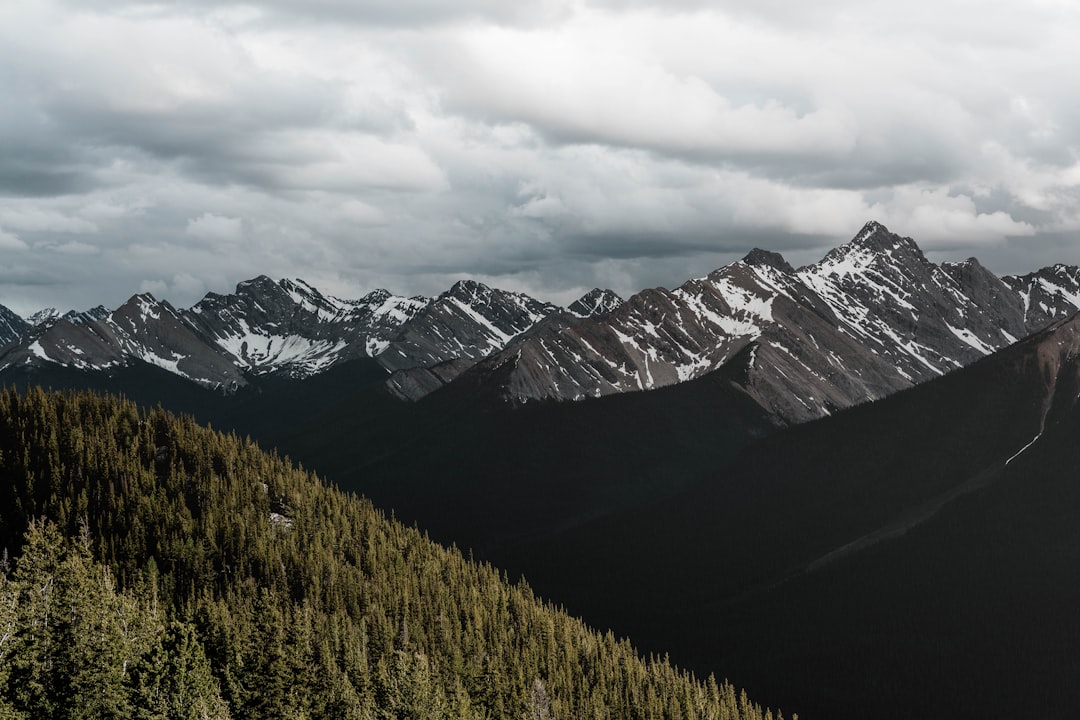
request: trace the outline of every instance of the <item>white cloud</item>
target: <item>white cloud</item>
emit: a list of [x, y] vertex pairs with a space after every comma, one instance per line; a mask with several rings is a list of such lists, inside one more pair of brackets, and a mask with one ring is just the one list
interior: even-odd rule
[[294, 131], [278, 136], [266, 136], [245, 150], [262, 158], [256, 168], [265, 180], [274, 186], [293, 189], [350, 192], [374, 188], [413, 191], [434, 191], [446, 188], [446, 180], [441, 170], [421, 148], [365, 135], [316, 130], [312, 131]]
[[96, 224], [85, 219], [73, 216], [44, 207], [38, 206], [22, 201], [15, 203], [4, 203], [0, 200], [0, 224], [20, 231], [83, 234], [98, 233], [98, 228]]
[[142, 280], [139, 285], [139, 293], [149, 293], [159, 298], [168, 293], [169, 287], [166, 282], [159, 280]]
[[189, 219], [184, 232], [191, 236], [204, 239], [227, 242], [237, 241], [243, 237], [243, 221], [239, 218], [221, 216], [209, 213], [204, 213], [198, 217]]
[[386, 224], [387, 219], [384, 213], [377, 207], [359, 200], [346, 200], [340, 204], [341, 219], [358, 226], [376, 226]]
[[433, 69], [444, 84], [448, 106], [484, 118], [528, 123], [556, 141], [612, 144], [684, 154], [745, 156], [752, 155], [842, 156], [851, 150], [855, 139], [853, 118], [840, 109], [813, 109], [802, 113], [779, 98], [740, 102], [726, 96], [698, 75], [674, 73], [656, 61], [628, 47], [612, 32], [599, 31], [594, 22], [583, 28], [524, 31], [489, 27], [469, 33], [434, 58]]
[[144, 279], [139, 283], [139, 292], [148, 292], [160, 298], [168, 296], [181, 296], [185, 298], [197, 298], [203, 296], [206, 291], [206, 286], [204, 281], [187, 273], [178, 273], [173, 275], [171, 279]]
[[76, 255], [83, 256], [100, 254], [100, 249], [94, 245], [78, 241], [70, 241], [58, 245], [46, 246], [51, 251], [67, 255]]
[[881, 220], [888, 226], [916, 238], [924, 248], [932, 249], [1001, 244], [1009, 236], [1032, 236], [1036, 230], [1031, 224], [1017, 221], [1005, 212], [978, 212], [972, 197], [964, 195], [953, 195], [940, 188], [934, 189], [903, 187], [896, 189], [894, 198], [890, 202], [871, 208], [871, 212], [880, 211]]
[[28, 248], [27, 244], [16, 235], [8, 232], [0, 228], [0, 250], [9, 251], [22, 251]]

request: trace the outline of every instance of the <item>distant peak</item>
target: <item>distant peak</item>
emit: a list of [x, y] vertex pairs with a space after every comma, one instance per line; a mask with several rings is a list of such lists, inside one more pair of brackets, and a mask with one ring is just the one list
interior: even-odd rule
[[860, 230], [853, 239], [854, 243], [864, 241], [879, 233], [891, 234], [886, 226], [875, 220], [869, 220]]
[[876, 221], [868, 221], [848, 244], [850, 247], [863, 248], [876, 251], [887, 250], [899, 247], [905, 247], [918, 250], [916, 243], [909, 237], [903, 237], [892, 232], [884, 225]]
[[273, 279], [263, 273], [251, 279], [238, 282], [238, 286], [243, 286], [257, 284], [274, 283]]
[[369, 303], [381, 303], [392, 297], [394, 295], [389, 291], [382, 288], [378, 288], [371, 291], [362, 298], [362, 302]]
[[477, 281], [470, 279], [463, 279], [458, 281], [451, 287], [451, 291], [460, 290], [464, 290], [469, 291], [479, 289], [490, 289], [485, 285]]
[[895, 246], [900, 239], [897, 235], [890, 232], [887, 227], [876, 221], [870, 221], [863, 226], [850, 242], [851, 246], [873, 249], [879, 249]]
[[612, 290], [608, 289], [594, 288], [582, 296], [581, 300], [588, 300], [611, 299], [621, 301], [622, 299], [619, 295]]
[[25, 320], [31, 325], [39, 325], [54, 321], [60, 317], [60, 313], [53, 307], [47, 307], [36, 312], [28, 316]]
[[1067, 265], [1058, 263], [1052, 267], [1052, 272], [1057, 275], [1062, 275], [1071, 276], [1077, 274], [1078, 270], [1078, 266]]
[[567, 307], [568, 311], [580, 317], [588, 317], [609, 312], [620, 306], [624, 301], [618, 294], [609, 289], [594, 288]]
[[929, 263], [915, 241], [908, 237], [903, 237], [891, 232], [883, 225], [876, 221], [870, 221], [847, 243], [828, 252], [823, 259], [809, 268], [814, 268], [830, 273], [847, 273], [856, 268], [861, 268], [873, 263], [884, 262], [891, 265], [913, 263], [919, 265]]
[[260, 275], [251, 279], [239, 282], [236, 287], [236, 293], [239, 294], [246, 290], [254, 288], [265, 288], [269, 286], [280, 287], [277, 282], [265, 275]]
[[446, 295], [452, 297], [468, 302], [476, 300], [480, 298], [488, 298], [491, 294], [491, 288], [477, 281], [469, 279], [458, 280], [447, 292]]
[[912, 238], [898, 235], [876, 221], [869, 221], [862, 229], [844, 248], [864, 250], [876, 253], [886, 253], [892, 255], [891, 251], [898, 249], [904, 250], [906, 254], [911, 254], [923, 257], [923, 253], [917, 244]]
[[765, 250], [758, 248], [753, 248], [742, 260], [743, 263], [750, 266], [761, 267], [766, 266], [771, 267], [786, 273], [795, 273], [794, 269], [781, 254], [776, 252]]

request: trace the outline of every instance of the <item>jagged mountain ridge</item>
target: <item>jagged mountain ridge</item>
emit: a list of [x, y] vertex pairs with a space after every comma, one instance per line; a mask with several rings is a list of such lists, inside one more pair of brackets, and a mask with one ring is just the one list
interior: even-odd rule
[[11, 314], [0, 369], [51, 363], [87, 370], [106, 370], [134, 362], [148, 362], [206, 386], [232, 390], [263, 374], [305, 378], [357, 357], [373, 357], [389, 372], [388, 387], [400, 397], [414, 401], [470, 372], [475, 379], [497, 378], [499, 394], [508, 401], [568, 400], [663, 387], [726, 367], [758, 403], [786, 422], [800, 422], [895, 392], [967, 364], [1080, 309], [1080, 269], [1059, 265], [1022, 276], [998, 278], [974, 260], [937, 265], [927, 260], [914, 241], [871, 221], [849, 242], [829, 252], [820, 262], [795, 270], [780, 254], [755, 249], [742, 259], [672, 290], [649, 288], [624, 301], [611, 291], [594, 289], [565, 309], [520, 294], [491, 288], [474, 281], [461, 281], [436, 298], [404, 298], [379, 289], [355, 301], [326, 296], [302, 280], [274, 281], [264, 276], [240, 283], [231, 295], [209, 294], [189, 310], [179, 310], [146, 294], [135, 296], [122, 309], [43, 314], [33, 327]]
[[[767, 409], [789, 422], [803, 422], [867, 400], [877, 399], [962, 366], [1016, 341], [1031, 331], [1080, 309], [1080, 273], [1055, 273], [1076, 283], [1051, 296], [1046, 284], [1034, 285], [1047, 296], [1026, 304], [1015, 289], [1024, 279], [1002, 281], [973, 260], [938, 266], [927, 259], [912, 239], [895, 235], [877, 222], [868, 223], [850, 242], [828, 253], [820, 262], [795, 270], [778, 254], [755, 249], [743, 259], [673, 290], [651, 289], [635, 295], [606, 317], [548, 323], [478, 366], [472, 372], [490, 372], [500, 367], [505, 397], [518, 403], [538, 399], [571, 399], [659, 387], [697, 377], [733, 363], [747, 390]], [[1052, 269], [1033, 274], [1040, 278]]]
[[147, 293], [134, 296], [123, 306], [112, 312], [100, 307], [83, 312], [39, 313], [31, 325], [11, 312], [5, 346], [0, 354], [0, 370], [49, 364], [89, 371], [107, 371], [135, 362], [147, 362], [200, 384], [229, 391], [246, 385], [253, 376], [269, 374], [298, 378], [308, 377], [355, 358], [376, 356], [389, 373], [417, 369], [452, 361], [461, 370], [503, 346], [544, 318], [563, 309], [522, 294], [493, 289], [475, 281], [461, 281], [437, 298], [400, 297], [380, 288], [355, 301], [325, 295], [303, 280], [274, 280], [261, 276], [238, 284], [233, 294], [210, 293], [188, 310], [179, 310]]
[[232, 389], [246, 383], [240, 370], [203, 341], [186, 322], [182, 314], [167, 302], [156, 300], [151, 294], [139, 294], [120, 307], [100, 318], [94, 311], [56, 318], [34, 327], [16, 343], [5, 349], [0, 362], [4, 368], [38, 365], [48, 363], [89, 371], [105, 371], [137, 361], [156, 366], [204, 385]]

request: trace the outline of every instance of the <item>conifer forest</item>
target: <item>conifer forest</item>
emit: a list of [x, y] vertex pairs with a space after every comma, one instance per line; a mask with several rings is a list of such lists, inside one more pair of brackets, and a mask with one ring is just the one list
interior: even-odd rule
[[313, 475], [235, 435], [218, 433], [160, 409], [145, 411], [118, 397], [33, 390], [0, 392], [0, 546], [5, 547], [0, 577], [0, 718], [201, 718], [448, 718], [606, 718], [692, 720], [781, 720], [722, 679], [693, 677], [663, 657], [641, 657], [628, 640], [595, 631], [488, 565], [479, 563], [386, 516], [363, 499], [328, 486]]

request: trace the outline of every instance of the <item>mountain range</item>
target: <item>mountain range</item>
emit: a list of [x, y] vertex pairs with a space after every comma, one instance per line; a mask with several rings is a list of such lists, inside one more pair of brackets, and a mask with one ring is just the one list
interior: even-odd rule
[[355, 301], [327, 296], [302, 280], [275, 281], [263, 276], [239, 284], [231, 295], [210, 293], [190, 309], [179, 309], [144, 292], [112, 311], [99, 307], [83, 312], [42, 311], [26, 321], [0, 306], [0, 373], [60, 367], [105, 375], [140, 363], [155, 366], [201, 386], [231, 393], [267, 377], [308, 378], [355, 359], [372, 358], [387, 372], [386, 387], [401, 399], [415, 401], [468, 375], [470, 384], [493, 384], [500, 400], [514, 404], [548, 400], [573, 400], [666, 387], [722, 369], [781, 424], [804, 422], [865, 401], [878, 399], [965, 365], [1080, 309], [1080, 268], [1058, 265], [1025, 275], [999, 278], [972, 259], [959, 263], [932, 264], [912, 240], [870, 221], [847, 243], [830, 251], [820, 262], [795, 270], [778, 254], [761, 250], [674, 289], [646, 289], [624, 301], [611, 291], [595, 289], [566, 308], [471, 281], [461, 281], [436, 298], [402, 297], [378, 289]]

